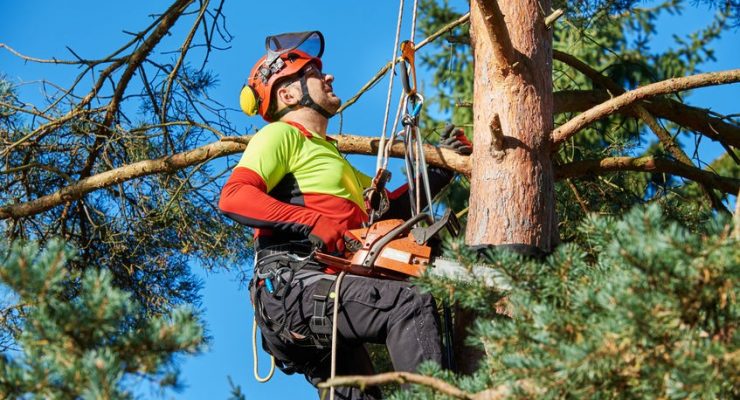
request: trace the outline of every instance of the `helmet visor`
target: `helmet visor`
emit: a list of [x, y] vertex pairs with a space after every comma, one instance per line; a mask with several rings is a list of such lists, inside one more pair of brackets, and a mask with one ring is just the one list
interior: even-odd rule
[[324, 43], [323, 35], [318, 31], [311, 31], [307, 32], [285, 33], [266, 37], [267, 62], [273, 61], [281, 55], [296, 49], [304, 52], [310, 56], [319, 58], [323, 55]]

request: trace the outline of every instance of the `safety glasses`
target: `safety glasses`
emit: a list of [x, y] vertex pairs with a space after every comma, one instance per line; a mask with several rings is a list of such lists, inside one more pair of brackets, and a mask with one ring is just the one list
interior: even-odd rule
[[324, 75], [320, 68], [315, 64], [311, 63], [304, 68], [301, 74], [303, 76], [308, 77], [314, 77], [318, 79], [323, 79]]

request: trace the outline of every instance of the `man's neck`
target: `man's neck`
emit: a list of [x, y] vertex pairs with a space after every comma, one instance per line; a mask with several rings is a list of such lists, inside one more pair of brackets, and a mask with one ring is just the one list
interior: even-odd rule
[[310, 131], [319, 134], [322, 138], [326, 138], [326, 132], [328, 125], [328, 120], [317, 112], [307, 108], [300, 108], [300, 109], [287, 113], [280, 121], [292, 121], [300, 124]]

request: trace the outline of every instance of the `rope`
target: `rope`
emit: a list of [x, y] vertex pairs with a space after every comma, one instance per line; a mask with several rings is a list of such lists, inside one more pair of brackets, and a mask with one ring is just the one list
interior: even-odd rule
[[[385, 146], [389, 112], [391, 100], [394, 79], [392, 75], [390, 76], [386, 104], [384, 115], [383, 127], [378, 150], [378, 156], [376, 162], [376, 173], [381, 167], [382, 162], [381, 159], [381, 155]], [[397, 61], [396, 54], [400, 37], [400, 33], [402, 22], [404, 4], [404, 0], [400, 0], [399, 11], [397, 21], [397, 27], [391, 59], [391, 70], [395, 69], [396, 59]]]
[[267, 376], [263, 378], [259, 376], [258, 369], [258, 360], [256, 339], [257, 337], [257, 328], [256, 317], [253, 318], [252, 333], [252, 342], [253, 366], [253, 371], [255, 379], [260, 383], [264, 383], [270, 380], [274, 374], [275, 368], [275, 360], [273, 356], [270, 356], [271, 360], [270, 370]]
[[[386, 144], [387, 127], [393, 88], [393, 76], [391, 75], [389, 79], [389, 83], [385, 108], [382, 133], [378, 149], [378, 153], [376, 163], [376, 174], [379, 169], [387, 167], [388, 159], [388, 153], [396, 135], [395, 131], [400, 117], [401, 109], [407, 104], [407, 98], [402, 94], [396, 113], [391, 134], [391, 140]], [[340, 301], [340, 292], [341, 284], [346, 272], [342, 271], [337, 278], [334, 293], [334, 300], [332, 322], [331, 363], [330, 372], [330, 379], [334, 379], [336, 375], [336, 364], [338, 337], [338, 313]], [[390, 64], [390, 70], [394, 70], [397, 59], [396, 53], [399, 46], [400, 32], [402, 21], [404, 4], [404, 0], [400, 0], [396, 34], [393, 47], [392, 60]], [[411, 40], [413, 43], [418, 4], [418, 0], [414, 0], [411, 33]], [[335, 387], [331, 386], [329, 400], [335, 400]], [[428, 193], [428, 177], [426, 183]]]
[[[392, 62], [398, 62], [398, 57], [394, 60], [387, 63], [364, 85], [358, 90], [358, 92], [345, 102], [342, 105], [337, 112], [340, 113], [355, 103], [363, 94], [376, 85], [379, 80], [383, 78], [390, 69]], [[414, 47], [417, 51], [456, 27], [469, 21], [470, 13], [467, 13], [441, 28], [437, 31], [423, 40]]]
[[[386, 138], [388, 118], [393, 86], [393, 78], [391, 75], [390, 79], [385, 111], [384, 118], [382, 136], [381, 135], [378, 151], [378, 156], [376, 162], [376, 174], [379, 169], [387, 169], [390, 148], [394, 140], [398, 123], [400, 119], [401, 110], [405, 107], [404, 101], [405, 96], [402, 92], [398, 105], [394, 119], [393, 126], [391, 130], [391, 137], [386, 146]], [[393, 70], [398, 59], [395, 56], [400, 34], [400, 30], [402, 19], [403, 0], [401, 0], [399, 14], [396, 37], [394, 44], [394, 50], [391, 63], [391, 70]], [[418, 7], [418, 0], [414, 0], [412, 16], [412, 22], [410, 36], [410, 40], [414, 42]]]
[[[347, 272], [342, 271], [337, 278], [334, 293], [335, 293], [333, 311], [332, 324], [331, 364], [330, 375], [330, 379], [334, 379], [336, 375], [337, 336], [338, 328], [338, 311], [340, 300], [340, 286], [343, 279]], [[330, 389], [330, 400], [335, 400], [335, 388], [333, 385]]]
[[390, 151], [393, 144], [397, 136], [397, 129], [400, 118], [401, 111], [405, 106], [405, 94], [401, 93], [392, 128], [390, 137], [385, 146], [383, 154], [383, 160], [381, 168], [386, 169], [387, 171], [390, 157]]
[[418, 4], [418, 0], [414, 0], [413, 10], [412, 17], [412, 22], [410, 35], [410, 39], [413, 43], [414, 41], [415, 33]]

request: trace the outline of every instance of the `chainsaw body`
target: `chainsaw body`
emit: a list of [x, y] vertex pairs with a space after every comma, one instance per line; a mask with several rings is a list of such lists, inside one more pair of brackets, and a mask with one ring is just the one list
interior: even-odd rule
[[[410, 276], [420, 277], [430, 264], [432, 256], [432, 248], [428, 242], [438, 234], [445, 226], [455, 237], [459, 232], [460, 228], [459, 223], [452, 212], [448, 210], [440, 221], [435, 222], [426, 214], [420, 214], [406, 221], [398, 219], [380, 221], [364, 228], [349, 231], [362, 245], [359, 249], [347, 250], [342, 258], [321, 253], [316, 253], [316, 260], [325, 264], [354, 274], [397, 279], [404, 279]], [[429, 226], [422, 226], [425, 222]]]

